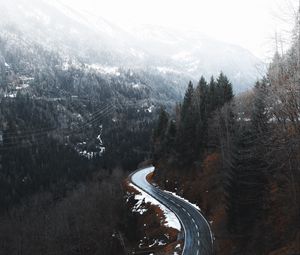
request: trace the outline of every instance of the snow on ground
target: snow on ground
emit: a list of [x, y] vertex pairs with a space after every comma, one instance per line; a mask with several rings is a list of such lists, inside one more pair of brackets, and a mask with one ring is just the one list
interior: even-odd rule
[[103, 145], [103, 141], [101, 137], [102, 135], [103, 126], [101, 124], [100, 126], [100, 134], [97, 136], [96, 140], [98, 141], [98, 145], [96, 145], [96, 150], [90, 151], [87, 150], [87, 142], [85, 141], [78, 143], [77, 142], [76, 149], [76, 150], [80, 155], [89, 159], [92, 159], [97, 156], [102, 156], [102, 155], [105, 151], [106, 147]]
[[[195, 208], [201, 212], [201, 210], [199, 206], [190, 202], [190, 201], [176, 194], [176, 193], [165, 190], [163, 191], [170, 194], [171, 194], [176, 197], [188, 203]], [[215, 241], [215, 237], [213, 237], [213, 234], [210, 228], [209, 227], [212, 243], [214, 239]], [[205, 221], [206, 221], [208, 226], [211, 226], [208, 224], [212, 224], [213, 222], [214, 221], [209, 221], [209, 222], [203, 217], [205, 216], [202, 216]]]
[[16, 98], [17, 94], [16, 92], [11, 92], [13, 93], [4, 94], [4, 97], [9, 98]]
[[161, 67], [157, 67], [157, 70], [161, 73], [165, 74], [170, 73], [180, 74], [179, 72], [174, 69], [162, 66]]
[[15, 89], [17, 90], [21, 90], [25, 89], [29, 87], [29, 84], [23, 84], [21, 85], [16, 87]]
[[154, 242], [153, 243], [149, 245], [149, 249], [150, 248], [154, 246], [162, 246], [166, 245], [166, 243], [162, 241], [158, 240], [154, 240]]
[[165, 218], [164, 226], [172, 228], [179, 230], [177, 231], [181, 231], [181, 226], [179, 221], [175, 214], [172, 212], [158, 201], [148, 194], [134, 185], [132, 184], [128, 184], [132, 187], [137, 190], [140, 194], [135, 195], [135, 200], [137, 200], [138, 201], [134, 207], [133, 210], [134, 212], [138, 212], [142, 215], [146, 210], [140, 206], [144, 203], [149, 203], [153, 205], [157, 206], [163, 211]]
[[143, 85], [139, 84], [132, 83], [132, 88], [137, 89], [141, 88], [142, 86]]
[[120, 76], [121, 74], [118, 67], [110, 66], [106, 66], [98, 64], [94, 64], [90, 65], [86, 64], [87, 67], [91, 69], [95, 70], [100, 73], [103, 74], [111, 75]]
[[156, 106], [152, 105], [147, 109], [145, 110], [148, 111], [150, 113], [152, 113], [155, 107]]

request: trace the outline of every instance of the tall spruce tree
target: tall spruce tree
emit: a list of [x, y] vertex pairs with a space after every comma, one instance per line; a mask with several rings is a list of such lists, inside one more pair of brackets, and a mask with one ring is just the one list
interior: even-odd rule
[[185, 120], [185, 119], [189, 118], [190, 114], [191, 114], [192, 102], [193, 97], [194, 93], [194, 88], [192, 82], [190, 81], [188, 85], [188, 87], [185, 94], [181, 110], [181, 119], [183, 123]]
[[217, 91], [216, 82], [213, 76], [212, 76], [210, 80], [209, 87], [209, 112], [213, 112], [217, 107], [218, 103], [217, 105], [217, 93], [216, 93]]
[[267, 93], [267, 89], [266, 85], [267, 81], [265, 79], [260, 82], [257, 82], [254, 89], [254, 99], [253, 108], [251, 112], [251, 123], [256, 133], [262, 135], [267, 132], [268, 128], [268, 114], [266, 105]]
[[233, 97], [233, 92], [232, 85], [227, 77], [228, 76], [225, 76], [223, 72], [221, 72], [217, 80], [217, 103], [220, 108], [224, 103], [231, 101], [231, 100]]
[[193, 99], [193, 104], [195, 115], [195, 125], [196, 123], [195, 132], [195, 146], [194, 150], [196, 154], [196, 159], [200, 159], [204, 151], [204, 148], [207, 142], [207, 137], [208, 115], [208, 97], [209, 89], [206, 81], [204, 77], [202, 75], [199, 82], [197, 87], [196, 87]]
[[157, 126], [153, 133], [153, 153], [154, 159], [159, 159], [157, 158], [163, 157], [166, 150], [165, 141], [166, 132], [168, 127], [169, 119], [169, 117], [167, 113], [163, 107], [161, 107], [159, 114], [159, 116]]
[[192, 82], [189, 82], [188, 88], [187, 88], [183, 102], [180, 114], [180, 123], [179, 121], [177, 136], [176, 141], [176, 145], [179, 156], [180, 162], [182, 164], [187, 165], [193, 162], [194, 156], [194, 148], [195, 126], [195, 119], [193, 106], [194, 88]]
[[170, 120], [172, 121], [169, 121], [168, 129], [167, 130], [165, 140], [165, 144], [167, 151], [168, 156], [176, 156], [175, 144], [176, 140], [176, 135], [177, 131], [176, 124], [175, 120]]

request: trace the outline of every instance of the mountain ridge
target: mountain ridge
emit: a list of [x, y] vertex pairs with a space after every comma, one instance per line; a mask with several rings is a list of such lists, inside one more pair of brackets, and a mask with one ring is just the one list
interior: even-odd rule
[[[31, 5], [22, 0], [12, 0], [14, 1], [1, 3], [1, 7], [6, 9], [5, 15], [0, 20], [1, 24], [14, 24], [17, 30], [21, 31], [24, 37], [42, 45], [50, 50], [66, 55], [66, 58], [78, 58], [85, 64], [95, 64], [128, 69], [136, 69], [153, 72], [157, 75], [166, 76], [174, 76], [172, 80], [177, 81], [171, 86], [191, 80], [196, 82], [202, 74], [208, 79], [212, 75], [217, 76], [221, 71], [225, 72], [232, 81], [236, 92], [244, 91], [250, 87], [261, 75], [258, 69], [264, 64], [250, 52], [242, 47], [218, 41], [201, 34], [197, 30], [173, 29], [160, 26], [146, 25], [137, 26], [127, 29], [104, 18], [83, 11], [77, 10], [59, 1], [36, 1]], [[180, 85], [178, 89], [183, 92], [186, 85]], [[178, 76], [183, 77], [178, 80]]]

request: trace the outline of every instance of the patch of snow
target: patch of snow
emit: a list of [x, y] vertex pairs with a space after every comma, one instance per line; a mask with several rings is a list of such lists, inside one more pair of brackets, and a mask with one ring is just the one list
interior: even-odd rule
[[21, 90], [25, 89], [29, 87], [29, 84], [24, 84], [20, 86], [18, 86], [17, 85], [16, 90]]
[[87, 158], [88, 159], [92, 159], [99, 154], [96, 152], [89, 152], [86, 150], [82, 151], [79, 151], [79, 154]]
[[103, 145], [103, 141], [102, 140], [101, 135], [100, 133], [97, 137], [97, 141], [98, 140], [100, 145]]
[[237, 121], [242, 121], [249, 122], [252, 120], [249, 118], [243, 117], [239, 117], [238, 116]]
[[106, 148], [106, 147], [103, 146], [103, 142], [101, 137], [102, 133], [103, 126], [101, 124], [100, 127], [100, 133], [97, 137], [96, 139], [97, 139], [99, 143], [96, 147], [97, 150], [95, 151], [88, 151], [86, 148], [87, 143], [85, 141], [80, 143], [77, 143], [76, 150], [80, 155], [85, 157], [89, 159], [93, 159], [94, 157], [101, 156], [105, 152]]
[[168, 227], [173, 228], [178, 230], [179, 232], [181, 229], [181, 225], [176, 215], [158, 201], [151, 196], [150, 195], [139, 188], [132, 184], [128, 184], [131, 186], [139, 192], [139, 194], [135, 195], [135, 200], [139, 201], [136, 204], [133, 209], [134, 212], [138, 212], [142, 215], [147, 210], [141, 207], [141, 205], [149, 203], [153, 205], [157, 206], [163, 211], [165, 218], [164, 226]]
[[22, 75], [19, 77], [24, 83], [32, 81], [35, 79], [33, 77], [29, 77]]
[[106, 149], [106, 147], [101, 146], [96, 148], [100, 149], [99, 155], [101, 156], [105, 151]]
[[162, 246], [166, 244], [165, 242], [161, 241], [159, 241], [158, 244], [158, 246]]
[[16, 92], [11, 92], [13, 93], [5, 94], [4, 93], [4, 97], [9, 98], [16, 98], [17, 94]]
[[79, 120], [83, 121], [83, 118], [81, 114], [77, 113], [78, 114], [74, 113], [73, 115]]
[[148, 111], [150, 113], [152, 113], [155, 106], [153, 105], [152, 105], [147, 109], [145, 110]]
[[141, 88], [141, 84], [134, 84], [133, 83], [132, 88], [137, 89]]
[[100, 73], [105, 74], [111, 75], [120, 76], [121, 74], [118, 67], [110, 66], [106, 66], [97, 64], [93, 64], [91, 65], [86, 65], [87, 67], [96, 71]]
[[157, 70], [162, 73], [164, 74], [171, 73], [179, 74], [181, 73], [171, 68], [165, 67], [157, 67]]

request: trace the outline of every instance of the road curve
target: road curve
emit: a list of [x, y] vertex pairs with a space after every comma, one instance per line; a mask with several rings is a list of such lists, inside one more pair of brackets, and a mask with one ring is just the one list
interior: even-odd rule
[[154, 167], [148, 167], [136, 171], [130, 175], [131, 182], [157, 200], [168, 208], [173, 212], [174, 212], [180, 221], [182, 226], [184, 230], [184, 240], [183, 255], [213, 255], [213, 239], [211, 230], [209, 224], [204, 217], [194, 206], [183, 200], [163, 191], [152, 185], [146, 180], [146, 176], [153, 171], [154, 171]]

